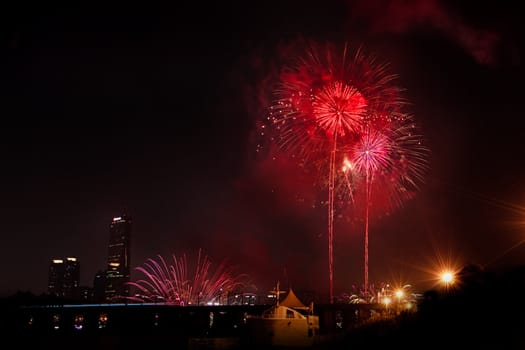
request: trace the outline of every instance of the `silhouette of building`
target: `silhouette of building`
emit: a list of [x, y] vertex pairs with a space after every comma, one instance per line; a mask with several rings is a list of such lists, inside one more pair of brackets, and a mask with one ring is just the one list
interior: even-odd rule
[[93, 282], [92, 301], [100, 303], [105, 301], [106, 278], [106, 271], [99, 271], [95, 274]]
[[129, 296], [129, 285], [127, 284], [130, 280], [130, 243], [132, 222], [130, 217], [125, 215], [118, 217], [114, 217], [110, 225], [110, 232], [106, 276], [105, 293], [106, 301], [114, 301], [123, 297]]
[[63, 297], [63, 287], [64, 263], [63, 259], [53, 259], [49, 266], [48, 275], [48, 294], [54, 296], [59, 297]]
[[68, 257], [65, 259], [53, 259], [49, 267], [48, 282], [48, 294], [57, 297], [71, 299], [79, 299], [80, 295], [80, 267], [78, 259], [74, 257]]
[[65, 298], [76, 299], [80, 299], [80, 268], [79, 261], [74, 257], [66, 257], [64, 269], [64, 285], [63, 283], [64, 296]]

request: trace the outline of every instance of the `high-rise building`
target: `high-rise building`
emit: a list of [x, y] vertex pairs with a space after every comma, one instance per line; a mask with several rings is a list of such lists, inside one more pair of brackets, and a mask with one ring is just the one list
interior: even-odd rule
[[68, 257], [65, 259], [53, 259], [49, 267], [48, 282], [48, 293], [53, 296], [70, 299], [79, 299], [80, 295], [80, 267], [78, 259], [74, 257]]
[[66, 257], [64, 269], [63, 287], [64, 297], [72, 299], [80, 299], [80, 270], [79, 261], [74, 257]]
[[64, 267], [64, 263], [63, 259], [52, 259], [50, 266], [49, 264], [48, 277], [48, 294], [57, 297], [63, 297], [63, 285]]
[[106, 300], [110, 301], [129, 296], [129, 285], [127, 284], [130, 280], [130, 249], [131, 227], [132, 222], [130, 217], [124, 215], [119, 217], [114, 217], [110, 225], [110, 232], [106, 278], [106, 285], [105, 292]]

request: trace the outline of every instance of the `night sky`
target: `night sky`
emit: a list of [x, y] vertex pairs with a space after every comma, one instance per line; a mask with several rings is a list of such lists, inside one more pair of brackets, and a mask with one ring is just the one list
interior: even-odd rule
[[[328, 286], [326, 208], [314, 208], [294, 198], [310, 195], [297, 169], [280, 169], [256, 154], [256, 123], [265, 117], [264, 97], [272, 84], [281, 54], [299, 38], [363, 45], [398, 74], [410, 106], [430, 148], [429, 171], [417, 197], [395, 211], [374, 221], [370, 230], [370, 282], [403, 281], [423, 289], [430, 285], [428, 270], [440, 259], [493, 267], [525, 263], [525, 245], [506, 251], [524, 238], [525, 156], [523, 121], [523, 41], [518, 6], [509, 1], [495, 3], [412, 1], [326, 1], [303, 5], [301, 1], [279, 2], [265, 1], [210, 5], [205, 3], [139, 8], [65, 7], [43, 8], [4, 7], [0, 16], [0, 105], [1, 111], [0, 236], [1, 296], [25, 289], [38, 294], [46, 291], [48, 265], [53, 257], [77, 256], [81, 264], [81, 284], [91, 286], [96, 272], [105, 268], [111, 218], [125, 212], [133, 217], [132, 266], [139, 266], [149, 257], [187, 254], [193, 257], [200, 247], [217, 263], [225, 258], [241, 272], [250, 274], [261, 291], [270, 290], [277, 280], [299, 289], [326, 293]], [[342, 217], [335, 224], [335, 295], [363, 281], [363, 229]]]

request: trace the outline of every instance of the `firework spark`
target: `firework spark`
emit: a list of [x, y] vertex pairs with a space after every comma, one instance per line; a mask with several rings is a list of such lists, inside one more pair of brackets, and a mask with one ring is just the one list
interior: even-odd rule
[[[401, 96], [402, 89], [393, 83], [396, 76], [389, 73], [386, 64], [377, 63], [374, 57], [367, 55], [360, 48], [351, 53], [348, 44], [340, 51], [332, 45], [319, 45], [311, 42], [305, 45], [305, 53], [283, 69], [278, 86], [275, 91], [274, 103], [270, 107], [267, 125], [261, 126], [261, 134], [272, 129], [271, 138], [276, 144], [304, 167], [312, 166], [317, 167], [321, 177], [327, 179], [326, 184], [328, 191], [328, 246], [329, 268], [329, 300], [333, 303], [333, 243], [334, 203], [339, 195], [336, 191], [341, 183], [350, 193], [349, 199], [354, 199], [352, 193], [357, 189], [353, 182], [364, 175], [368, 187], [372, 183], [371, 178], [380, 170], [392, 172], [397, 159], [391, 157], [394, 146], [390, 139], [390, 124], [400, 116], [405, 102]], [[352, 150], [352, 156], [348, 157], [348, 150]], [[381, 129], [369, 129], [381, 125]], [[366, 203], [371, 202], [367, 195]]]
[[[346, 44], [342, 50], [331, 45], [321, 45], [310, 42], [305, 44], [305, 51], [283, 68], [278, 85], [275, 90], [274, 98], [269, 110], [268, 125], [277, 132], [271, 135], [277, 144], [300, 161], [315, 161], [315, 157], [326, 158], [326, 152], [333, 149], [334, 139], [336, 144], [343, 144], [354, 139], [369, 115], [381, 114], [392, 114], [398, 111], [405, 103], [401, 96], [401, 89], [393, 84], [396, 76], [389, 73], [386, 64], [379, 64], [373, 56], [365, 54], [360, 48], [350, 54], [350, 49]], [[266, 123], [261, 128], [267, 128]]]
[[197, 305], [210, 302], [218, 302], [223, 294], [239, 289], [252, 286], [249, 281], [248, 274], [235, 274], [234, 269], [223, 260], [213, 272], [211, 259], [199, 250], [194, 272], [190, 276], [190, 268], [186, 254], [179, 258], [173, 254], [173, 264], [169, 265], [163, 257], [158, 255], [156, 260], [152, 258], [147, 259], [143, 266], [135, 268], [144, 274], [146, 278], [128, 284], [137, 288], [137, 295], [128, 298], [135, 301], [145, 301], [152, 302], [161, 301], [171, 305]]

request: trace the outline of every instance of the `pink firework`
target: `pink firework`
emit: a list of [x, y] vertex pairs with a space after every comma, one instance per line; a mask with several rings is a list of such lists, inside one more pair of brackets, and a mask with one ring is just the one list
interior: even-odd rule
[[354, 146], [352, 162], [354, 165], [356, 171], [363, 174], [372, 174], [382, 169], [389, 168], [391, 161], [390, 156], [392, 145], [388, 137], [382, 133], [369, 127], [365, 127], [360, 134], [360, 137]]
[[392, 144], [388, 138], [382, 133], [373, 129], [367, 125], [362, 132], [358, 141], [354, 147], [353, 154], [353, 161], [357, 172], [364, 174], [365, 180], [365, 201], [366, 205], [365, 220], [364, 266], [364, 290], [368, 292], [368, 250], [369, 228], [369, 208], [372, 178], [375, 173], [385, 168], [389, 168], [390, 162], [390, 156]]
[[347, 44], [341, 51], [330, 45], [318, 45], [314, 43], [307, 43], [305, 52], [282, 70], [279, 84], [275, 91], [275, 98], [268, 117], [268, 124], [273, 129], [272, 139], [286, 152], [304, 166], [323, 164], [328, 158], [328, 167], [321, 167], [321, 176], [327, 178], [328, 196], [328, 246], [329, 268], [329, 299], [333, 303], [333, 235], [335, 191], [338, 175], [346, 157], [345, 150], [360, 139], [362, 130], [373, 115], [397, 115], [405, 103], [400, 96], [401, 89], [393, 83], [395, 76], [388, 73], [386, 64], [377, 64], [373, 57], [365, 55], [361, 48], [351, 53]]
[[[390, 210], [394, 207], [400, 205], [417, 191], [427, 169], [427, 158], [429, 151], [423, 144], [414, 122], [410, 116], [398, 114], [395, 118], [374, 118], [370, 120], [360, 133], [360, 138], [349, 148], [348, 164], [352, 165], [352, 171], [357, 178], [364, 179], [364, 186], [353, 184], [360, 199], [359, 203], [364, 203], [365, 231], [364, 254], [364, 289], [368, 290], [369, 225], [370, 209], [371, 204], [377, 205], [377, 209]], [[372, 191], [373, 186], [376, 190]]]
[[421, 133], [410, 115], [399, 115], [395, 120], [391, 120], [386, 123], [370, 123], [360, 134], [360, 138], [345, 151], [348, 171], [344, 174], [353, 178], [353, 198], [352, 209], [353, 213], [361, 215], [365, 211], [366, 181], [367, 174], [370, 185], [377, 189], [369, 193], [371, 202], [373, 203], [376, 217], [391, 212], [402, 205], [416, 194], [424, 181], [424, 177], [428, 170], [428, 159], [430, 152], [425, 144]]
[[200, 248], [193, 275], [189, 273], [190, 268], [185, 253], [180, 259], [173, 255], [173, 264], [169, 265], [161, 255], [157, 256], [158, 260], [149, 258], [143, 266], [135, 268], [144, 274], [145, 278], [129, 284], [137, 289], [135, 296], [128, 298], [135, 301], [162, 302], [172, 305], [196, 305], [220, 301], [222, 295], [237, 289], [251, 286], [247, 274], [235, 274], [233, 268], [227, 265], [223, 260], [213, 272], [211, 259], [202, 253]]

